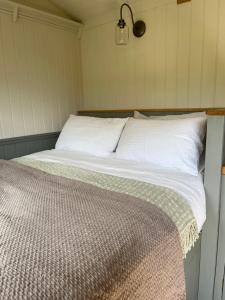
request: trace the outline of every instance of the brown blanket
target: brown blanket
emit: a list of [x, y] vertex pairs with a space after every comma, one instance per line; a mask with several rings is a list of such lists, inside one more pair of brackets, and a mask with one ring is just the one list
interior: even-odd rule
[[185, 299], [184, 269], [181, 248], [177, 228], [167, 215], [158, 208], [148, 202], [126, 195], [101, 189], [85, 183], [47, 174], [41, 171], [12, 162], [0, 161], [0, 300], [8, 300], [49, 299], [56, 300], [126, 299], [135, 300], [176, 300]]

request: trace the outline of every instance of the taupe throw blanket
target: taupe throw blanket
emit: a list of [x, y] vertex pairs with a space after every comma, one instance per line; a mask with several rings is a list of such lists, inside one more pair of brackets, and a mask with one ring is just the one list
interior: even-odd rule
[[92, 185], [48, 174], [41, 171], [12, 162], [0, 161], [0, 299], [20, 300], [37, 299], [68, 300], [110, 299], [151, 300], [176, 300], [185, 299], [184, 273], [182, 253], [179, 236], [176, 226], [166, 214], [154, 205], [131, 196], [98, 188]]

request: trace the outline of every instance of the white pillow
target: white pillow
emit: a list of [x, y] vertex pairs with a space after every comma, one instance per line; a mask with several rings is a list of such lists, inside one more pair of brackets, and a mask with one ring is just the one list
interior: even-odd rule
[[201, 117], [205, 117], [206, 119], [206, 113], [204, 112], [199, 112], [183, 114], [174, 115], [156, 116], [147, 116], [137, 111], [134, 111], [134, 118], [137, 119], [150, 119], [165, 120], [182, 119], [192, 118]]
[[120, 118], [98, 118], [82, 116], [78, 116], [70, 115], [69, 119], [64, 126], [55, 147], [55, 149], [76, 151], [88, 153], [97, 156], [106, 156], [114, 151], [118, 143], [121, 133], [126, 122], [129, 118], [118, 119]]
[[205, 134], [206, 124], [206, 118], [202, 117], [183, 119], [173, 120], [143, 120], [130, 118], [125, 127], [118, 145], [116, 153], [117, 158], [151, 163], [163, 168], [188, 173], [194, 175], [198, 175], [198, 169], [200, 156], [203, 150], [203, 139]]

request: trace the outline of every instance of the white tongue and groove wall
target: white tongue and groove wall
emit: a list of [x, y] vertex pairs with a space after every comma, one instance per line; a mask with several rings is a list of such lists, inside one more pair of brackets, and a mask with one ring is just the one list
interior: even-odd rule
[[0, 0], [0, 139], [41, 133], [54, 132], [60, 130], [63, 124], [70, 113], [76, 112], [77, 108], [77, 104], [80, 100], [81, 93], [80, 74], [80, 53], [78, 35], [79, 27], [76, 23], [69, 21], [24, 7], [19, 7], [18, 12], [18, 20], [16, 14], [16, 6], [9, 2]]
[[[111, 13], [94, 19], [87, 22], [83, 32], [81, 45], [82, 52], [83, 98], [81, 109], [111, 109], [134, 108], [175, 108], [216, 107], [225, 107], [225, 0], [194, 0], [178, 6], [176, 0], [129, 1], [134, 9], [134, 18], [145, 20], [147, 27], [147, 32], [141, 39], [133, 38], [132, 29], [130, 25], [130, 43], [126, 46], [116, 46], [114, 37], [115, 27], [119, 17], [119, 8]], [[129, 15], [126, 20], [130, 19]]]
[[[0, 0], [0, 139], [40, 133], [58, 131], [70, 113], [75, 113], [77, 109], [167, 108], [221, 107], [225, 107], [225, 0], [194, 0], [178, 6], [175, 0], [129, 0], [133, 8], [135, 20], [141, 18], [147, 23], [147, 31], [144, 37], [139, 39], [133, 37], [130, 25], [130, 40], [128, 46], [115, 46], [115, 26], [118, 20], [120, 3], [109, 11], [85, 19], [80, 40], [80, 25], [68, 19], [63, 20], [59, 17], [67, 17], [67, 13], [43, 1], [38, 2], [43, 12], [38, 13], [32, 9], [20, 8], [17, 21], [14, 6], [10, 1]], [[26, 4], [32, 4], [36, 9], [34, 0], [14, 0]], [[51, 16], [45, 13], [51, 12], [59, 16]], [[129, 16], [125, 11], [125, 17], [129, 24]]]

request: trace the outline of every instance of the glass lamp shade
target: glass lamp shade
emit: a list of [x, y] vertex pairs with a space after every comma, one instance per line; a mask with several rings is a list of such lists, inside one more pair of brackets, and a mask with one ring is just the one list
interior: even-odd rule
[[129, 40], [129, 27], [126, 25], [123, 26], [125, 27], [121, 27], [117, 25], [116, 28], [115, 35], [116, 41], [116, 45], [127, 45]]

